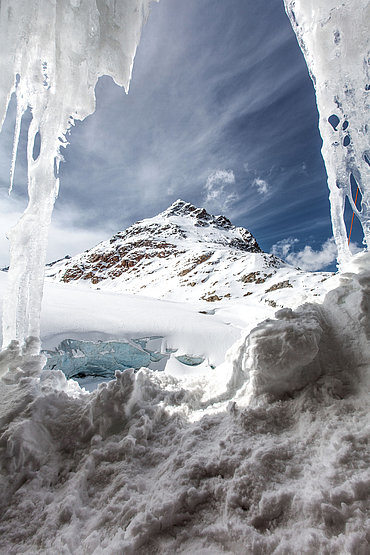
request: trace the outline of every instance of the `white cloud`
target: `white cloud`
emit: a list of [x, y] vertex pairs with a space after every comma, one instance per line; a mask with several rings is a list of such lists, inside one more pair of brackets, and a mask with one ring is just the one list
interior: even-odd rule
[[88, 230], [79, 228], [75, 226], [70, 221], [68, 226], [64, 226], [62, 221], [57, 220], [51, 223], [49, 233], [49, 237], [47, 257], [47, 263], [63, 257], [67, 255], [74, 255], [84, 251], [85, 250], [91, 248], [100, 242], [108, 238], [111, 234], [105, 230], [99, 229]]
[[216, 211], [225, 211], [233, 202], [237, 200], [237, 196], [233, 186], [235, 183], [235, 176], [233, 170], [216, 170], [209, 175], [204, 187], [205, 191], [204, 204], [209, 210]]
[[350, 252], [354, 255], [364, 250], [364, 248], [363, 246], [359, 246], [356, 242], [351, 242], [349, 246]]
[[290, 252], [294, 244], [298, 242], [298, 239], [294, 238], [285, 239], [273, 245], [271, 252], [277, 256], [285, 259], [289, 263], [304, 270], [313, 271], [322, 270], [335, 261], [337, 256], [337, 249], [333, 236], [325, 241], [319, 250], [314, 250], [311, 246], [307, 245], [300, 251], [296, 252]]
[[263, 179], [258, 177], [253, 180], [252, 185], [253, 186], [257, 188], [258, 193], [262, 195], [266, 195], [269, 191], [269, 184]]
[[281, 258], [285, 259], [292, 247], [295, 243], [299, 242], [300, 241], [296, 238], [286, 238], [273, 245], [271, 249], [271, 253]]

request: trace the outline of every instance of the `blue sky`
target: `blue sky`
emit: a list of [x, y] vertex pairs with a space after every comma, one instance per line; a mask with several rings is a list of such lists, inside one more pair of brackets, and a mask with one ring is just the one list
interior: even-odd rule
[[[153, 6], [136, 56], [130, 92], [128, 96], [107, 77], [101, 78], [96, 88], [97, 108], [95, 113], [72, 129], [61, 170], [61, 183], [52, 226], [49, 253], [50, 260], [86, 249], [136, 221], [157, 214], [179, 197], [216, 214], [223, 213], [235, 224], [248, 228], [264, 250], [286, 256], [291, 262], [334, 269], [329, 208], [325, 169], [320, 152], [321, 144], [313, 86], [281, 0], [266, 0], [262, 6], [253, 0], [163, 0]], [[1, 209], [0, 266], [7, 263], [5, 231], [25, 205], [26, 162], [25, 153], [27, 117], [24, 122], [12, 198], [7, 196], [14, 109], [12, 104], [0, 139], [0, 195]], [[356, 224], [353, 234], [354, 242], [359, 232]]]

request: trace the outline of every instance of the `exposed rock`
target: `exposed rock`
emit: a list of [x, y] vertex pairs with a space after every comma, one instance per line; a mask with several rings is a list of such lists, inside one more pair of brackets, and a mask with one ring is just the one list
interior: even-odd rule
[[206, 296], [200, 297], [204, 300], [208, 302], [212, 302], [221, 301], [222, 299], [222, 297], [220, 297], [217, 295], [214, 294], [207, 297]]
[[244, 283], [250, 283], [255, 282], [253, 283], [260, 284], [265, 283], [266, 279], [270, 278], [273, 274], [263, 274], [263, 276], [260, 272], [256, 271], [257, 272], [252, 272], [248, 274], [243, 276], [240, 280]]
[[265, 291], [265, 293], [271, 292], [279, 289], [286, 288], [293, 288], [293, 285], [288, 281], [290, 280], [285, 280], [287, 281], [280, 282], [271, 286], [270, 288]]

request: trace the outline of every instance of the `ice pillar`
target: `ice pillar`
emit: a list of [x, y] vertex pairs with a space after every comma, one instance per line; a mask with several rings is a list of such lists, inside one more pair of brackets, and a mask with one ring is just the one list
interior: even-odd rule
[[[148, 15], [150, 0], [0, 0], [0, 125], [2, 125], [12, 92], [16, 92], [18, 107], [15, 137], [15, 157], [21, 117], [27, 108], [31, 107], [32, 119], [28, 136], [28, 183], [29, 201], [27, 209], [18, 223], [10, 232], [11, 254], [9, 274], [9, 290], [4, 302], [3, 317], [3, 346], [7, 345], [14, 338], [23, 343], [28, 336], [39, 337], [40, 318], [48, 229], [58, 188], [58, 173], [61, 146], [65, 141], [65, 135], [75, 119], [81, 120], [95, 111], [95, 85], [100, 75], [109, 75], [127, 91], [131, 75], [132, 66], [143, 23]], [[39, 132], [41, 141], [40, 153], [35, 160], [33, 154], [35, 137]]]
[[[344, 209], [346, 197], [360, 222], [363, 229], [365, 245], [370, 246], [370, 155], [369, 134], [370, 74], [370, 49], [369, 40], [370, 2], [366, 0], [340, 0], [284, 0], [286, 10], [302, 50], [315, 87], [319, 114], [319, 128], [323, 140], [322, 153], [326, 168], [330, 193], [331, 214], [333, 233], [338, 249], [338, 262], [343, 264], [350, 256], [346, 227], [344, 221]], [[354, 201], [358, 186], [359, 193], [356, 207]]]

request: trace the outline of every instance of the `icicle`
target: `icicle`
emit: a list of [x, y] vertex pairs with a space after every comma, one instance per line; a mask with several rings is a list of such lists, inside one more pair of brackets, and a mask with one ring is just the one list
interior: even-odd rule
[[20, 98], [17, 98], [17, 106], [15, 126], [13, 144], [11, 165], [10, 176], [9, 195], [13, 188], [15, 168], [19, 142], [20, 137], [21, 125], [22, 118], [26, 108]]
[[[326, 167], [330, 193], [331, 213], [333, 232], [338, 249], [338, 261], [340, 265], [350, 258], [350, 254], [344, 217], [344, 210], [346, 197], [359, 220], [363, 229], [365, 245], [370, 246], [370, 166], [369, 143], [370, 73], [369, 40], [370, 3], [365, 0], [356, 2], [356, 6], [348, 0], [284, 0], [286, 10], [306, 60], [307, 65], [316, 90], [317, 104], [320, 118], [319, 125], [323, 141], [322, 152]], [[357, 209], [353, 202], [351, 181], [355, 181], [361, 194], [361, 204]]]
[[[14, 338], [22, 344], [27, 337], [39, 337], [40, 317], [48, 228], [59, 185], [58, 171], [61, 158], [60, 147], [68, 130], [76, 119], [82, 120], [95, 110], [95, 85], [100, 75], [110, 75], [117, 84], [128, 90], [133, 61], [143, 24], [148, 14], [151, 0], [122, 0], [115, 2], [107, 0], [6, 0], [0, 1], [0, 121], [2, 125], [17, 75], [18, 81], [16, 89], [18, 101], [11, 174], [12, 188], [22, 114], [29, 106], [33, 114], [29, 129], [27, 150], [29, 203], [19, 222], [9, 233], [10, 249], [9, 288], [3, 306], [3, 342], [5, 347]], [[38, 132], [41, 138], [40, 155], [33, 160], [34, 141]], [[37, 345], [37, 340], [31, 343]]]

